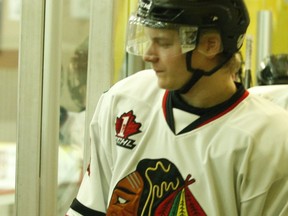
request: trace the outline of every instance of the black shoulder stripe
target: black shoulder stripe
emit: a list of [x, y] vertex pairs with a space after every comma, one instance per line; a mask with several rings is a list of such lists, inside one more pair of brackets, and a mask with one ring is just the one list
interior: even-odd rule
[[106, 214], [89, 208], [80, 203], [76, 198], [75, 198], [72, 203], [70, 207], [75, 211], [83, 215], [84, 216], [105, 216]]

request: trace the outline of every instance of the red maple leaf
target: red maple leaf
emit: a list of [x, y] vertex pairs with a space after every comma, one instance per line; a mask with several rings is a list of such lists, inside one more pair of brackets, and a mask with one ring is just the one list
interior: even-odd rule
[[139, 129], [141, 127], [141, 123], [138, 123], [135, 121], [136, 117], [133, 113], [133, 111], [132, 110], [127, 113], [122, 114], [119, 118], [117, 117], [115, 126], [116, 128], [116, 136], [119, 137], [126, 139], [130, 136], [138, 133], [141, 132]]

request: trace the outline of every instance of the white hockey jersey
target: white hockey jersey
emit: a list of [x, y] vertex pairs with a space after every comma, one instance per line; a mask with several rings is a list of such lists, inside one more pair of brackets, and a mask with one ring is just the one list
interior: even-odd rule
[[225, 216], [247, 215], [288, 216], [288, 112], [262, 98], [249, 94], [243, 87], [227, 102], [218, 106], [211, 111], [204, 114], [191, 114], [174, 107], [170, 97], [172, 93], [161, 89], [157, 85], [157, 80], [153, 71], [147, 70], [135, 74], [119, 82], [101, 97], [91, 124], [91, 163], [85, 175], [78, 194], [66, 215], [120, 215], [131, 216], [139, 215], [148, 216], [161, 215], [166, 216], [170, 215]]
[[250, 93], [263, 97], [279, 105], [285, 109], [288, 110], [288, 84], [279, 84], [277, 85], [272, 85], [256, 86], [249, 89], [248, 89]]

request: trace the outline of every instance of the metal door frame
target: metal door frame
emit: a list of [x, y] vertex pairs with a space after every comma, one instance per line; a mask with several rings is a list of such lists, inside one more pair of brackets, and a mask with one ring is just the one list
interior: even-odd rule
[[25, 216], [29, 215], [34, 216], [46, 216], [56, 215], [56, 207], [58, 152], [59, 114], [59, 94], [61, 51], [60, 47], [61, 31], [61, 22], [62, 0], [22, 0], [21, 13], [21, 30], [19, 60], [18, 91], [17, 135], [16, 187], [15, 208], [17, 216]]

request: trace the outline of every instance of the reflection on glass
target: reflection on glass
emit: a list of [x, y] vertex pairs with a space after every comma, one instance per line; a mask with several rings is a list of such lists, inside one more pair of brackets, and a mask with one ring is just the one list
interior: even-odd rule
[[60, 116], [59, 146], [58, 179], [58, 215], [64, 215], [69, 207], [78, 190], [82, 175], [82, 164], [84, 144], [85, 119], [87, 75], [88, 51], [89, 19], [89, 7], [90, 1], [76, 0], [64, 0], [63, 5], [63, 22], [62, 59], [61, 87]]
[[78, 189], [82, 174], [82, 160], [84, 144], [85, 113], [86, 94], [88, 47], [88, 39], [85, 39], [84, 43], [77, 47], [71, 59], [67, 68], [66, 75], [67, 76], [66, 83], [61, 85], [66, 84], [71, 98], [77, 111], [72, 110], [64, 106], [60, 106], [60, 122], [59, 141], [60, 145], [59, 152], [58, 179], [59, 188], [58, 189], [58, 201], [59, 211], [66, 212], [75, 194]]

